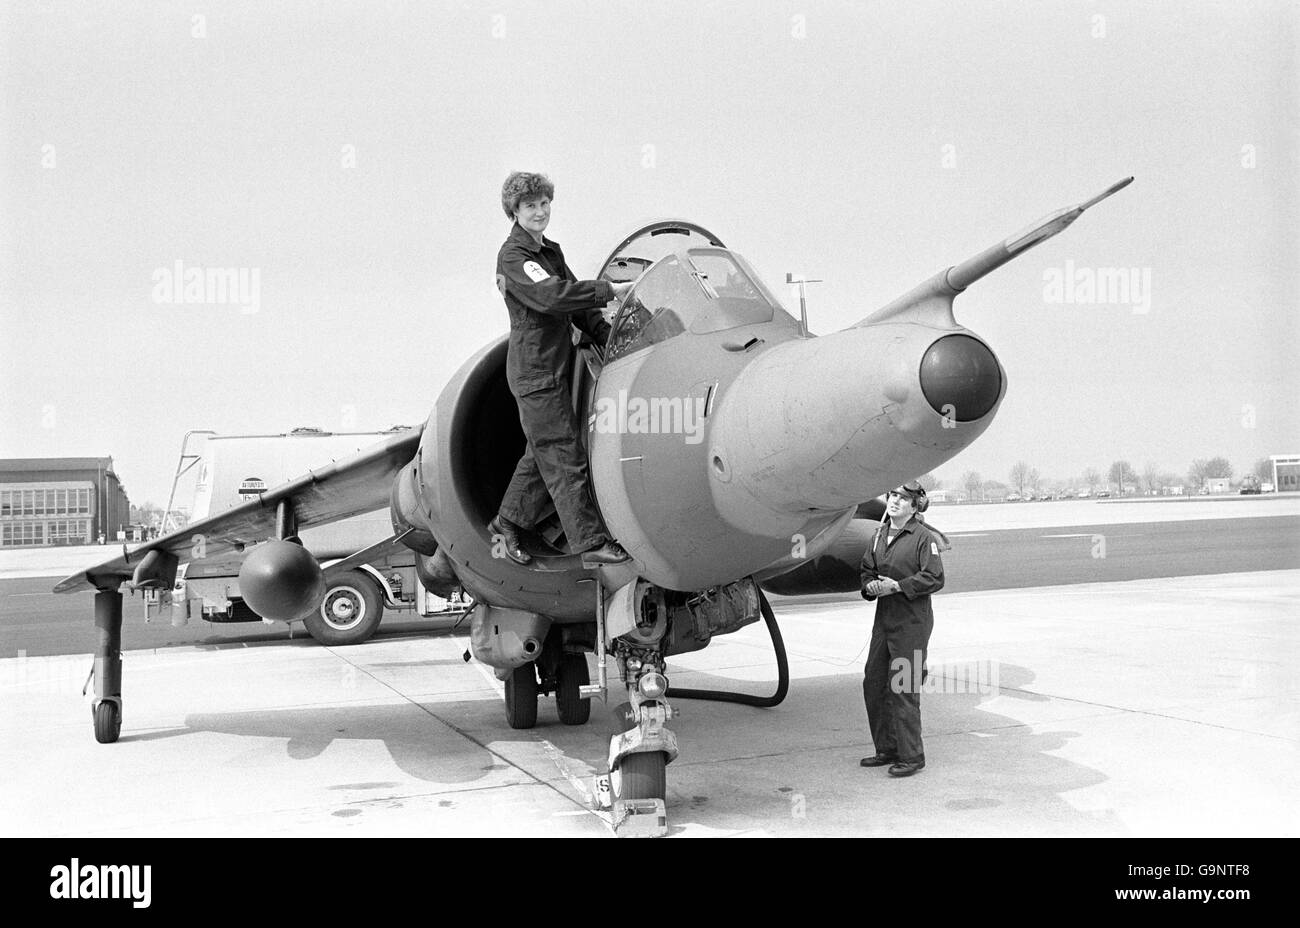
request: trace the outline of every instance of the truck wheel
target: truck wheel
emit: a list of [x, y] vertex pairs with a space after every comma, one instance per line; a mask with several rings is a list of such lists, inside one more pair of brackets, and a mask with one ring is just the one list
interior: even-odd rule
[[508, 724], [514, 729], [529, 729], [535, 726], [537, 717], [538, 682], [535, 663], [529, 662], [513, 670], [505, 682], [505, 705]]
[[625, 756], [614, 771], [611, 778], [615, 798], [622, 800], [645, 799], [666, 799], [666, 755], [661, 751], [652, 751], [632, 754]]
[[583, 725], [589, 720], [591, 709], [591, 699], [580, 697], [580, 687], [589, 683], [590, 677], [585, 654], [564, 654], [557, 670], [556, 704], [558, 715], [564, 725]]
[[362, 643], [374, 633], [381, 621], [383, 604], [380, 592], [372, 578], [361, 570], [346, 571], [329, 581], [325, 596], [319, 608], [304, 619], [307, 630], [318, 642], [330, 646]]

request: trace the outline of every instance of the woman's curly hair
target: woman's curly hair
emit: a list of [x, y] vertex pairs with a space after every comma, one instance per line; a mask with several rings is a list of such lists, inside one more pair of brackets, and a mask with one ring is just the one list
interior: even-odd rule
[[540, 195], [554, 200], [554, 185], [546, 175], [542, 174], [514, 171], [508, 176], [502, 187], [501, 199], [502, 207], [507, 217], [513, 220], [519, 204], [522, 200]]

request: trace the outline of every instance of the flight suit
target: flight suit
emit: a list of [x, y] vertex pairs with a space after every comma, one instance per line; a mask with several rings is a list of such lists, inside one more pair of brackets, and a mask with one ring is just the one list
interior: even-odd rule
[[570, 392], [569, 369], [573, 349], [570, 322], [603, 346], [610, 330], [599, 309], [613, 299], [612, 285], [603, 281], [578, 281], [566, 264], [559, 245], [546, 238], [540, 245], [517, 222], [498, 253], [496, 279], [511, 318], [507, 360], [507, 382], [516, 400], [527, 447], [516, 468], [498, 511], [504, 518], [524, 528], [533, 528], [546, 512], [548, 500], [554, 504], [572, 552], [588, 551], [608, 540], [591, 496], [587, 460]]
[[891, 544], [888, 540], [888, 522], [877, 532], [861, 563], [862, 596], [869, 601], [878, 599], [865, 593], [866, 584], [872, 579], [887, 578], [897, 581], [900, 591], [879, 598], [864, 671], [863, 694], [876, 754], [895, 755], [903, 762], [924, 761], [920, 711], [920, 689], [926, 675], [925, 660], [933, 623], [930, 595], [944, 586], [943, 566], [936, 539], [925, 525], [913, 517], [900, 529]]

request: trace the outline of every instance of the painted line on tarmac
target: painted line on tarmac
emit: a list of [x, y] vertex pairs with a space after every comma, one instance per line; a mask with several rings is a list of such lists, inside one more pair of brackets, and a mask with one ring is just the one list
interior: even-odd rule
[[[413, 706], [520, 773], [537, 784], [549, 789], [577, 807], [575, 811], [595, 816], [612, 829], [612, 821], [603, 814], [581, 803], [558, 788], [497, 751], [462, 727], [439, 715], [426, 705], [403, 693], [388, 683], [380, 679], [363, 666], [355, 663], [333, 649], [326, 647], [327, 652], [353, 667]], [[560, 772], [591, 804], [591, 792], [572, 777], [566, 766], [562, 766], [554, 755], [565, 756], [546, 739], [536, 738]], [[471, 660], [475, 667], [499, 695], [504, 696], [504, 684], [488, 671], [482, 662]], [[450, 637], [458, 645], [462, 643], [460, 639]], [[468, 639], [464, 643], [468, 648]]]
[[[570, 764], [572, 760], [550, 741], [545, 739], [537, 739], [547, 757], [573, 789], [580, 794], [587, 808], [556, 814], [577, 816], [584, 815], [592, 815], [601, 821], [612, 830], [614, 826], [611, 816], [595, 808], [596, 803], [594, 795], [585, 778], [574, 775], [571, 771]], [[504, 698], [504, 684], [489, 671], [486, 665], [477, 660], [471, 660], [474, 667], [500, 697]]]

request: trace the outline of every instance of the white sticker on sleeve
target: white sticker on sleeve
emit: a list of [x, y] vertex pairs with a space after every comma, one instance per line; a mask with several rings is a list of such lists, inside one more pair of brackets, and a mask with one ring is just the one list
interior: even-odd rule
[[939, 552], [937, 547], [937, 543], [932, 541], [930, 545], [931, 551], [933, 556], [938, 556]]
[[541, 282], [552, 276], [535, 261], [527, 261], [524, 265], [524, 271], [533, 282]]

